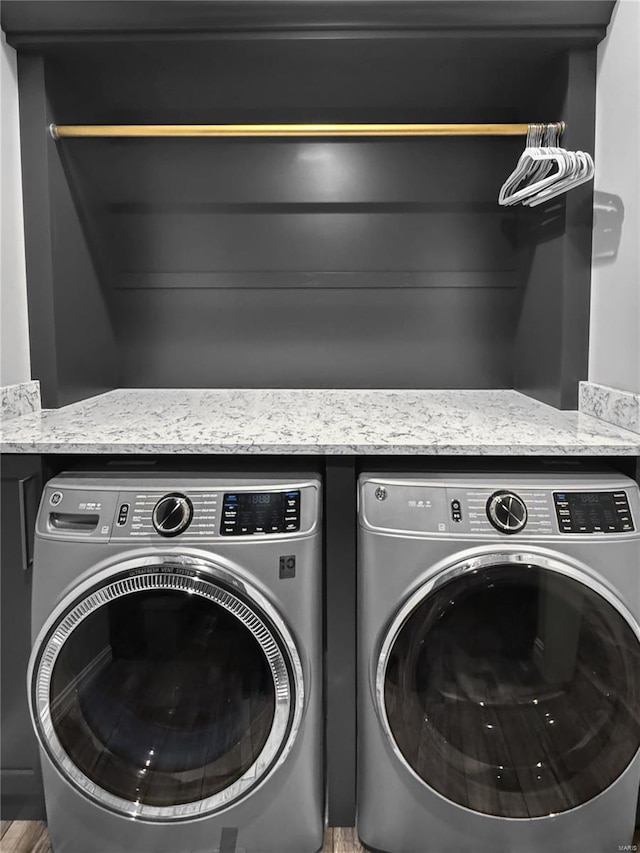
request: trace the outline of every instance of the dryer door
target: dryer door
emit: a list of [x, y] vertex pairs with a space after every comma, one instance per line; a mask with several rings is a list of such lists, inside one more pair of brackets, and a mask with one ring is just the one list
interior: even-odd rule
[[513, 818], [530, 818], [566, 811], [590, 800], [611, 785], [632, 761], [640, 746], [640, 629], [633, 617], [604, 586], [564, 562], [527, 554], [489, 554], [454, 566], [420, 588], [397, 614], [382, 645], [375, 675], [379, 716], [399, 759], [424, 783], [452, 802], [480, 813]]
[[64, 602], [41, 633], [33, 652], [30, 669], [32, 715], [39, 741], [59, 771], [86, 795], [113, 810], [139, 818], [162, 821], [193, 818], [224, 808], [262, 782], [285, 757], [299, 729], [304, 700], [301, 662], [292, 638], [277, 614], [261, 594], [211, 564], [190, 559], [188, 569], [180, 565], [179, 557], [132, 561]]

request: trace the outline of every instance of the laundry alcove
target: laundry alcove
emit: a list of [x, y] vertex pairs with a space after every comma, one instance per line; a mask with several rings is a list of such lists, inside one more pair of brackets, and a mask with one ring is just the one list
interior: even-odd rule
[[525, 145], [523, 136], [495, 137], [229, 139], [189, 138], [51, 139], [48, 124], [179, 124], [307, 122], [495, 122], [566, 121], [563, 145], [593, 151], [596, 46], [610, 17], [613, 3], [461, 2], [339, 3], [244, 3], [8, 3], [3, 7], [3, 24], [18, 49], [32, 362], [46, 407], [57, 407], [113, 387], [261, 387], [516, 388], [561, 408], [575, 408], [578, 379], [586, 378], [590, 267], [591, 185], [583, 186], [536, 209], [499, 207], [497, 193]]

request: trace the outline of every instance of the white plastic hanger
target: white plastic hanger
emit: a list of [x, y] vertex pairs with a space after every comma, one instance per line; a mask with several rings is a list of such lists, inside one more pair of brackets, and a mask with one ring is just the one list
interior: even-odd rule
[[[529, 126], [525, 148], [514, 170], [504, 183], [500, 191], [498, 200], [501, 205], [511, 205], [519, 203], [529, 206], [535, 206], [591, 179], [595, 170], [593, 160], [588, 153], [579, 151], [574, 152], [558, 147], [558, 138], [564, 125], [534, 125]], [[551, 172], [555, 165], [557, 169]]]
[[536, 169], [541, 170], [541, 163], [536, 166], [530, 155], [532, 150], [540, 145], [542, 138], [539, 124], [529, 124], [525, 145], [525, 149], [521, 155], [515, 168], [503, 184], [499, 194], [499, 204], [507, 204], [506, 199], [517, 189], [522, 186], [523, 182], [530, 178], [536, 173]]
[[[500, 190], [498, 201], [502, 206], [515, 204], [551, 185], [567, 174], [570, 163], [564, 150], [556, 147], [551, 147], [550, 143], [557, 141], [552, 133], [556, 126], [535, 124], [529, 126], [526, 147], [519, 160], [515, 170], [507, 179]], [[555, 163], [557, 170], [550, 174]], [[542, 145], [543, 140], [547, 145]]]
[[531, 198], [527, 199], [523, 203], [531, 207], [536, 206], [579, 185], [592, 179], [595, 172], [594, 162], [590, 154], [581, 151], [569, 152], [576, 158], [576, 167], [564, 178], [544, 189]]

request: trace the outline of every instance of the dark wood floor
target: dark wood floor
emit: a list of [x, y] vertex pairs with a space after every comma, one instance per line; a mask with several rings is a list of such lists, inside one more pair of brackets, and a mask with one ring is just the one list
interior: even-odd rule
[[[51, 849], [45, 823], [35, 821], [2, 821], [0, 827], [0, 850], [4, 853], [51, 853]], [[327, 828], [322, 853], [365, 853], [364, 848], [359, 844], [354, 828]], [[635, 852], [640, 851], [640, 829], [634, 835]]]
[[[4, 853], [52, 853], [45, 823], [34, 821], [2, 821], [0, 831], [0, 850]], [[359, 843], [354, 828], [327, 828], [322, 853], [364, 853], [363, 849]]]

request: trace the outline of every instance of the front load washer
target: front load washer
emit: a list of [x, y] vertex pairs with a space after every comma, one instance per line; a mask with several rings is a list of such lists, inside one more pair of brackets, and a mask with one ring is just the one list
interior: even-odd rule
[[46, 484], [37, 521], [33, 577], [33, 647], [28, 676], [31, 715], [40, 747], [49, 833], [56, 853], [316, 853], [323, 841], [321, 482], [316, 476], [258, 477], [237, 475], [66, 473]]
[[392, 853], [579, 853], [612, 853], [631, 843], [640, 775], [640, 499], [637, 484], [620, 474], [485, 474], [389, 475], [364, 474], [359, 481], [358, 668], [358, 834], [368, 849]]

